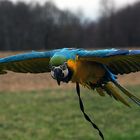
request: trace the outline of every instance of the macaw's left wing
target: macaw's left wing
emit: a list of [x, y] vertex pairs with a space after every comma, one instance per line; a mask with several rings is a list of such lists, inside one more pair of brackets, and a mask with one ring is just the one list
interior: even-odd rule
[[131, 72], [135, 72], [140, 71], [140, 50], [130, 50], [112, 49], [107, 49], [103, 50], [88, 51], [82, 50], [77, 53], [77, 55], [79, 60], [90, 61], [94, 61], [100, 63], [105, 64], [113, 74], [127, 74]]
[[38, 52], [34, 51], [27, 53], [19, 54], [3, 58], [0, 58], [0, 74], [4, 74], [7, 73], [8, 69], [10, 71], [24, 73], [39, 73], [48, 72], [50, 71], [49, 66], [49, 62], [50, 58], [54, 55], [54, 53], [60, 50], [52, 50], [54, 51]]

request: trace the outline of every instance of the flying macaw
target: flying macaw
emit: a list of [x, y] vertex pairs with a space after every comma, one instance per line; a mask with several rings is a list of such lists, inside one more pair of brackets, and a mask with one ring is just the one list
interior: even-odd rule
[[25, 73], [39, 73], [50, 72], [53, 79], [57, 81], [58, 85], [60, 85], [60, 82], [64, 82], [68, 83], [70, 80], [74, 83], [78, 83], [92, 90], [96, 89], [100, 96], [104, 96], [107, 94], [113, 97], [117, 100], [123, 103], [128, 106], [130, 106], [128, 102], [123, 98], [119, 92], [119, 90], [129, 97], [132, 101], [139, 105], [140, 105], [140, 99], [132, 94], [117, 82], [117, 74], [127, 74], [132, 72], [136, 72], [140, 70], [140, 50], [127, 50], [115, 49], [93, 50], [89, 50], [70, 48], [62, 48], [64, 49], [59, 49], [43, 52], [38, 52], [34, 51], [27, 53], [19, 54], [3, 58], [0, 58], [0, 74], [5, 74], [9, 71]]

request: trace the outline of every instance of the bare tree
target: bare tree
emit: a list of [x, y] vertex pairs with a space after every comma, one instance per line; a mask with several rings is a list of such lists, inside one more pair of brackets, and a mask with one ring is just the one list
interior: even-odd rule
[[115, 11], [116, 10], [115, 5], [115, 1], [113, 0], [100, 0], [100, 12], [102, 17], [108, 17], [112, 15]]
[[[114, 25], [114, 15], [116, 10], [115, 9], [115, 4], [114, 0], [100, 0], [100, 18], [98, 28], [100, 29], [97, 29], [98, 37], [98, 38], [100, 42], [100, 46], [103, 47], [107, 46], [108, 43], [110, 45], [107, 47], [114, 47], [115, 45], [113, 39], [114, 41], [114, 31], [113, 33], [114, 29], [113, 31]], [[103, 38], [105, 39], [101, 41], [101, 38]]]

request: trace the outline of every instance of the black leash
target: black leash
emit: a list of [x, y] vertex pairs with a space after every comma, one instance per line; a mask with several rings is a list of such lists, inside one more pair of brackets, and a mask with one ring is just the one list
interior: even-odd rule
[[95, 123], [93, 123], [91, 119], [89, 117], [85, 112], [84, 109], [84, 105], [80, 96], [80, 88], [79, 83], [76, 83], [76, 89], [79, 100], [80, 108], [86, 120], [90, 122], [92, 124], [93, 128], [97, 129], [101, 138], [103, 139], [101, 140], [104, 140], [104, 137], [102, 133]]

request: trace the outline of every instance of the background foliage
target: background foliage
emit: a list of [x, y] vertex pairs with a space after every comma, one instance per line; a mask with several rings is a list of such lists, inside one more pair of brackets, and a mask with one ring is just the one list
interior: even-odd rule
[[[109, 8], [103, 3], [102, 13], [100, 17], [97, 21], [93, 21], [86, 19], [83, 20], [82, 14], [74, 14], [67, 10], [60, 10], [55, 4], [51, 2], [47, 2], [43, 5], [39, 5], [38, 3], [34, 4], [26, 4], [23, 2], [13, 3], [7, 0], [5, 1], [0, 1], [0, 50], [28, 50], [35, 49], [33, 50], [48, 49], [67, 47], [94, 48], [101, 47], [133, 47], [140, 46], [140, 15], [139, 17], [140, 11], [140, 1], [131, 6], [128, 6], [122, 9], [115, 11], [113, 9]], [[104, 0], [106, 2], [110, 0]]]

